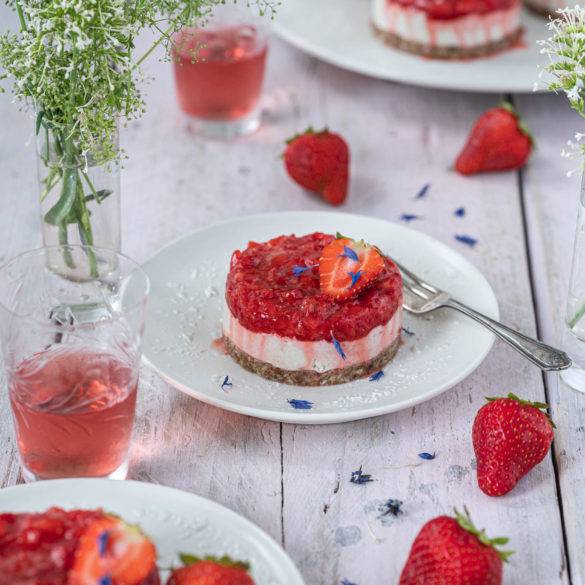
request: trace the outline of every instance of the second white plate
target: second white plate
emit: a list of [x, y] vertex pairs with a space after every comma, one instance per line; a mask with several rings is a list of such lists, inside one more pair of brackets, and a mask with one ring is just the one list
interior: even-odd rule
[[286, 0], [278, 10], [274, 26], [275, 33], [296, 47], [331, 64], [359, 73], [378, 78], [434, 88], [482, 92], [531, 92], [538, 75], [538, 67], [545, 63], [536, 42], [549, 36], [546, 26], [546, 20], [525, 10], [522, 16], [524, 29], [523, 46], [486, 58], [464, 61], [432, 60], [409, 54], [387, 46], [373, 34], [370, 22], [370, 0]]
[[[249, 240], [263, 241], [282, 234], [304, 234], [316, 231], [331, 233], [340, 232], [375, 243], [388, 254], [476, 309], [497, 319], [498, 313], [497, 302], [492, 289], [479, 271], [452, 249], [428, 236], [408, 228], [378, 219], [340, 213], [287, 212], [244, 217], [215, 225], [195, 232], [164, 248], [144, 265], [152, 283], [144, 345], [144, 358], [166, 381], [195, 398], [228, 410], [269, 420], [308, 424], [345, 422], [394, 412], [427, 400], [451, 387], [471, 373], [485, 358], [493, 342], [493, 336], [478, 325], [453, 311], [440, 310], [424, 319], [405, 315], [404, 344], [392, 362], [384, 370], [385, 376], [374, 382], [364, 379], [342, 385], [322, 387], [296, 387], [269, 381], [245, 370], [211, 345], [221, 334], [221, 319], [225, 281], [232, 252], [245, 247]], [[290, 401], [310, 401], [311, 409], [295, 409]], [[221, 387], [227, 375], [232, 385]]]
[[[304, 585], [303, 579], [289, 557], [277, 543], [258, 527], [238, 514], [214, 502], [187, 492], [158, 485], [133, 481], [123, 481], [96, 479], [63, 479], [16, 486], [0, 490], [0, 512], [42, 512], [53, 506], [69, 509], [101, 509], [121, 516], [126, 522], [139, 524], [156, 545], [158, 553], [158, 563], [164, 580], [167, 576], [166, 567], [177, 566], [179, 551], [199, 555], [230, 556], [250, 563], [252, 577], [257, 585]], [[0, 582], [7, 584], [6, 580], [0, 577]]]

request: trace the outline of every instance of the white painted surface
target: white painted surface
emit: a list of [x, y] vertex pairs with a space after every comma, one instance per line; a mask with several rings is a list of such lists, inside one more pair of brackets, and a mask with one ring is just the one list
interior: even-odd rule
[[[122, 176], [125, 252], [142, 262], [167, 243], [192, 230], [233, 216], [288, 209], [330, 210], [324, 203], [298, 189], [286, 176], [279, 161], [284, 139], [309, 124], [330, 126], [346, 135], [352, 150], [351, 195], [343, 210], [393, 220], [405, 211], [424, 217], [411, 225], [458, 249], [485, 274], [499, 300], [502, 320], [530, 334], [536, 333], [532, 293], [538, 302], [538, 322], [546, 341], [555, 343], [555, 325], [564, 299], [577, 197], [577, 182], [566, 181], [559, 149], [581, 122], [558, 96], [526, 96], [519, 103], [540, 144], [524, 181], [534, 283], [531, 289], [517, 173], [508, 173], [472, 178], [458, 177], [450, 168], [473, 120], [498, 98], [413, 88], [365, 78], [318, 62], [274, 40], [272, 47], [263, 128], [254, 137], [229, 144], [202, 141], [187, 132], [175, 104], [170, 67], [153, 61], [158, 80], [147, 88], [148, 115], [122, 132], [129, 158]], [[336, 585], [344, 578], [359, 585], [396, 583], [412, 540], [424, 521], [466, 502], [477, 522], [491, 534], [508, 535], [516, 553], [505, 570], [505, 585], [552, 585], [569, 583], [552, 457], [548, 457], [508, 496], [491, 500], [476, 488], [470, 434], [473, 417], [486, 396], [512, 391], [540, 401], [545, 397], [541, 373], [498, 341], [481, 368], [451, 391], [413, 409], [371, 420], [328, 426], [279, 425], [222, 411], [184, 396], [144, 369], [131, 472], [131, 478], [182, 488], [224, 504], [258, 524], [282, 543], [310, 585]], [[0, 97], [0, 164], [3, 210], [0, 214], [0, 256], [7, 257], [40, 243], [32, 144], [32, 121], [17, 112], [6, 94]], [[550, 388], [558, 427], [555, 450], [574, 585], [585, 584], [585, 476], [582, 453], [585, 421], [585, 396]], [[0, 483], [9, 486], [21, 481], [4, 392], [0, 420]], [[389, 497], [403, 500], [404, 515], [382, 521], [376, 507]], [[350, 474], [361, 465], [376, 481], [360, 486], [349, 483]], [[479, 239], [473, 250], [453, 241], [455, 233], [467, 233]], [[424, 183], [431, 182], [427, 199], [415, 200], [415, 195]], [[434, 461], [420, 461], [417, 452], [438, 452]], [[467, 208], [465, 219], [452, 215], [459, 205]]]

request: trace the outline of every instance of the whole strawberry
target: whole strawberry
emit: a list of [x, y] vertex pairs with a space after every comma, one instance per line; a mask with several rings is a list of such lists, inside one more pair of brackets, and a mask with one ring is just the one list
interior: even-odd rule
[[472, 439], [477, 461], [477, 476], [480, 489], [489, 496], [501, 496], [512, 490], [519, 480], [545, 458], [553, 439], [553, 424], [545, 411], [549, 406], [543, 403], [525, 401], [510, 393], [507, 398], [488, 398], [489, 402], [478, 411], [473, 424]]
[[295, 136], [287, 141], [287, 145], [283, 156], [286, 169], [291, 178], [307, 190], [320, 194], [325, 200], [334, 205], [339, 205], [344, 202], [347, 196], [349, 175], [349, 151], [346, 141], [339, 135], [331, 132], [326, 128], [321, 131], [315, 132], [312, 128], [308, 128], [304, 133]]
[[533, 142], [529, 132], [512, 106], [508, 102], [503, 105], [489, 110], [479, 117], [472, 129], [467, 142], [456, 161], [455, 167], [458, 172], [464, 175], [469, 175], [483, 172], [508, 170], [522, 167], [527, 161], [533, 149]]
[[255, 585], [252, 579], [248, 572], [250, 566], [246, 563], [233, 560], [227, 556], [219, 558], [208, 556], [204, 558], [186, 554], [181, 554], [180, 557], [185, 566], [174, 570], [169, 579], [167, 585]]
[[455, 517], [443, 516], [432, 519], [423, 526], [413, 543], [409, 556], [400, 577], [399, 585], [502, 585], [503, 563], [513, 552], [497, 550], [497, 546], [507, 544], [508, 538], [489, 539], [483, 530], [477, 530], [470, 519], [467, 508], [464, 515], [455, 510]]

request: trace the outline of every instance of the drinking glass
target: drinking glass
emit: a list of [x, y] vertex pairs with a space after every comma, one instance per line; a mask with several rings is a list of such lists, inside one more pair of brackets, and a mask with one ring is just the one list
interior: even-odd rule
[[243, 134], [254, 132], [260, 125], [259, 102], [263, 83], [268, 43], [266, 27], [261, 18], [241, 2], [215, 6], [212, 14], [201, 28], [185, 28], [174, 35], [172, 49], [177, 95], [180, 107], [191, 118], [190, 125], [197, 133], [213, 138], [227, 139]]
[[51, 246], [23, 253], [0, 268], [0, 306], [2, 351], [17, 443], [25, 481], [71, 477], [105, 477], [123, 479], [127, 473], [129, 449], [134, 419], [141, 352], [140, 346], [149, 281], [143, 270], [130, 259], [113, 251], [87, 246]]

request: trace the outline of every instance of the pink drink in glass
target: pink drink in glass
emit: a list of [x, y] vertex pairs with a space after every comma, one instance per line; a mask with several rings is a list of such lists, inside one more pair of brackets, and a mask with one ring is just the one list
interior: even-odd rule
[[15, 421], [17, 439], [24, 469], [40, 479], [89, 476], [93, 477], [108, 476], [126, 464], [133, 425], [137, 390], [137, 367], [129, 365], [110, 353], [81, 350], [70, 346], [57, 344], [24, 360], [11, 375], [9, 392]]
[[264, 34], [254, 26], [245, 24], [206, 29], [186, 29], [175, 35], [173, 52], [177, 93], [180, 106], [185, 113], [201, 119], [226, 121], [240, 119], [253, 112], [257, 105], [261, 92], [267, 52], [267, 44]]

